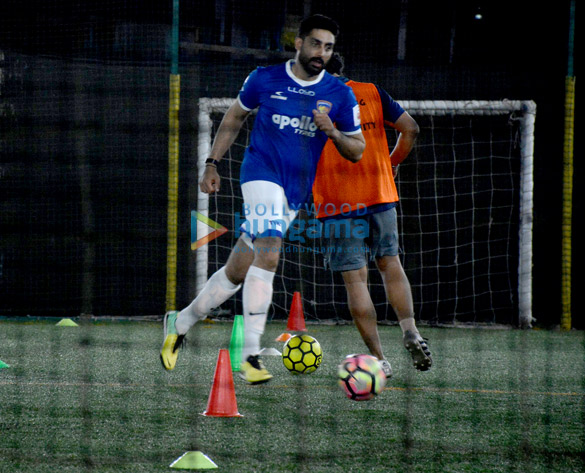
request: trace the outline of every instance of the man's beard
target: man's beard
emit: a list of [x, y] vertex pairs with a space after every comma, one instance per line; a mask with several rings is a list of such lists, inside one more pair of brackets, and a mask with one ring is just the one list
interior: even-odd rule
[[299, 63], [303, 68], [310, 76], [314, 76], [320, 74], [325, 67], [325, 62], [320, 58], [315, 57], [311, 58], [301, 55], [299, 57]]

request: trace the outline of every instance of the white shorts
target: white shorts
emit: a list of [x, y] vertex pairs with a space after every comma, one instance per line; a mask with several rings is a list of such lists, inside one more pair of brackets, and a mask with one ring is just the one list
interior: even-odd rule
[[240, 232], [250, 237], [250, 242], [259, 237], [275, 236], [283, 238], [292, 221], [297, 217], [298, 210], [290, 210], [283, 188], [277, 184], [269, 181], [256, 180], [244, 183], [241, 187], [244, 202], [242, 212], [242, 216], [246, 220], [240, 227]]

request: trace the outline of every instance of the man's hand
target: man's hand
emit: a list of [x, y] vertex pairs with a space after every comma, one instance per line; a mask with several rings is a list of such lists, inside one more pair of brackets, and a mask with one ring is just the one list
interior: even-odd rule
[[397, 177], [399, 165], [391, 165], [392, 172], [393, 178], [395, 178]]
[[316, 111], [318, 110], [313, 110], [314, 122], [317, 127], [329, 137], [331, 138], [336, 130], [328, 114], [329, 113], [323, 113]]
[[315, 125], [331, 139], [341, 156], [354, 163], [359, 161], [365, 148], [365, 140], [362, 133], [347, 136], [342, 133], [335, 127], [327, 113], [321, 113], [316, 110], [313, 110], [314, 121]]
[[220, 177], [215, 166], [207, 165], [205, 168], [204, 173], [199, 183], [201, 191], [205, 193], [211, 194], [216, 192], [220, 190]]

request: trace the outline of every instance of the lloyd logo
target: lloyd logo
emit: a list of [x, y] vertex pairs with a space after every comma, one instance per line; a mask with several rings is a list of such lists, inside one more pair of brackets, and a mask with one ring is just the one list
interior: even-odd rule
[[191, 211], [191, 248], [193, 251], [210, 242], [211, 241], [227, 232], [227, 228], [209, 218], [201, 213], [196, 211]]
[[299, 94], [303, 95], [312, 96], [316, 95], [314, 91], [302, 89], [303, 88], [298, 89], [295, 87], [290, 87], [289, 85], [288, 90], [290, 92]]

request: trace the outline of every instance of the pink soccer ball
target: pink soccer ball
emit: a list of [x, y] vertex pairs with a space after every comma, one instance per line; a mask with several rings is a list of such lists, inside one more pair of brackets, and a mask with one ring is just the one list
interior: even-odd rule
[[349, 399], [359, 401], [364, 401], [372, 399], [382, 391], [386, 382], [386, 376], [379, 362], [375, 357], [366, 354], [348, 355], [338, 367], [338, 382], [341, 388]]

